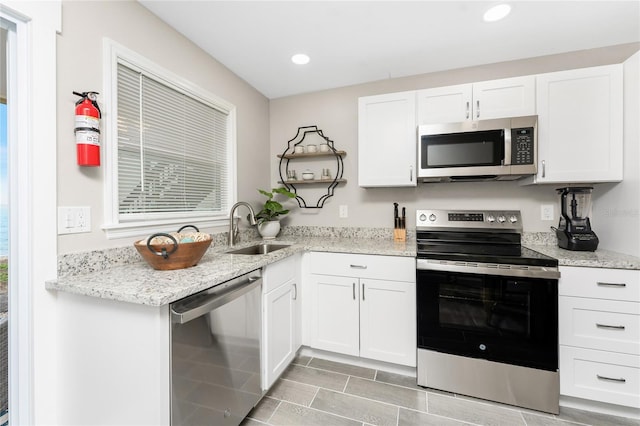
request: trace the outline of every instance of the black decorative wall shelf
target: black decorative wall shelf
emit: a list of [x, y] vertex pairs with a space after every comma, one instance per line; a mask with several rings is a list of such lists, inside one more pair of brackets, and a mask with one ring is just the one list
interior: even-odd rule
[[[280, 183], [288, 190], [295, 194], [298, 203], [301, 208], [322, 208], [326, 200], [334, 195], [334, 190], [338, 184], [346, 181], [343, 177], [344, 166], [342, 157], [346, 155], [345, 151], [336, 150], [334, 146], [334, 142], [324, 135], [322, 131], [315, 126], [304, 126], [298, 128], [297, 134], [292, 139], [287, 142], [287, 147], [284, 152], [280, 155], [279, 169]], [[336, 170], [333, 178], [308, 179], [288, 178], [289, 166], [292, 160], [321, 158], [323, 157], [330, 158], [336, 160]], [[299, 195], [297, 185], [327, 185], [327, 193], [321, 196], [317, 201], [315, 205], [308, 205], [302, 196]], [[314, 152], [296, 152], [296, 146], [300, 146], [307, 136], [312, 134], [320, 136], [328, 146], [328, 149], [325, 153], [318, 150]]]

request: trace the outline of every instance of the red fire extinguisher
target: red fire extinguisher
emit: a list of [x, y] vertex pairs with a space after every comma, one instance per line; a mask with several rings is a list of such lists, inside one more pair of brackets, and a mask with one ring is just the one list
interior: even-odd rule
[[79, 93], [74, 91], [73, 94], [82, 97], [76, 102], [75, 115], [75, 126], [74, 131], [76, 140], [77, 162], [78, 166], [100, 166], [100, 123], [101, 113], [97, 101], [98, 92], [85, 92]]

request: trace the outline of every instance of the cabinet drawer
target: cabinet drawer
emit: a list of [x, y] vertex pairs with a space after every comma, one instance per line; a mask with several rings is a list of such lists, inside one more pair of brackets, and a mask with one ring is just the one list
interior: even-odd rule
[[274, 263], [267, 265], [265, 268], [263, 280], [263, 293], [265, 294], [277, 288], [281, 285], [295, 278], [297, 270], [296, 255], [293, 255]]
[[636, 270], [625, 270], [592, 268], [560, 267], [561, 276], [559, 283], [559, 295], [594, 298], [638, 302], [640, 301], [640, 271]]
[[559, 344], [631, 354], [640, 356], [640, 303], [611, 301], [606, 300], [559, 296]]
[[564, 346], [560, 345], [560, 391], [562, 395], [577, 397], [637, 408], [640, 407], [640, 356], [621, 354]]
[[342, 276], [411, 282], [415, 282], [415, 258], [411, 257], [371, 255], [313, 252], [312, 251], [310, 259], [310, 268], [312, 273], [317, 274]]

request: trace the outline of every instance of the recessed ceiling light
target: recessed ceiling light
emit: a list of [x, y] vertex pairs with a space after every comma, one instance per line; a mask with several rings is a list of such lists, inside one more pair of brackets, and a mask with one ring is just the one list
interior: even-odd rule
[[294, 64], [303, 65], [309, 63], [310, 59], [308, 55], [304, 54], [296, 54], [291, 57], [291, 59]]
[[494, 22], [502, 19], [507, 16], [510, 12], [511, 6], [507, 4], [499, 4], [488, 9], [485, 13], [483, 17], [484, 21], [489, 22]]

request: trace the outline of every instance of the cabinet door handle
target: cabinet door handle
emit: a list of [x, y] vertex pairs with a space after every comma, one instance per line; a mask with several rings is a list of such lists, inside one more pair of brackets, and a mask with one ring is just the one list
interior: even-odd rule
[[293, 300], [297, 300], [297, 284], [294, 283], [293, 286], [294, 293], [293, 294]]
[[362, 283], [362, 300], [365, 301], [365, 285], [366, 284]]
[[545, 178], [546, 172], [546, 167], [545, 160], [543, 160], [541, 161], [542, 169], [542, 178]]
[[597, 282], [598, 287], [599, 286], [606, 287], [615, 287], [622, 288], [626, 287], [626, 283], [613, 283], [601, 282]]
[[470, 115], [470, 103], [468, 100], [466, 103], [466, 119], [469, 119]]
[[479, 118], [480, 116], [480, 111], [479, 100], [477, 100], [476, 107], [476, 118]]
[[352, 285], [353, 296], [353, 300], [356, 300], [355, 286], [356, 286], [355, 282], [353, 282]]
[[413, 166], [411, 166], [409, 167], [410, 175], [409, 173], [410, 178], [410, 182], [414, 181], [413, 180]]
[[615, 382], [624, 383], [626, 382], [626, 379], [622, 378], [613, 378], [605, 376], [603, 376], [596, 374], [597, 378], [600, 380]]
[[625, 330], [625, 326], [623, 325], [611, 325], [596, 323], [596, 327], [600, 328], [611, 329]]
[[351, 264], [350, 263], [350, 267], [356, 269], [367, 269], [367, 265]]

